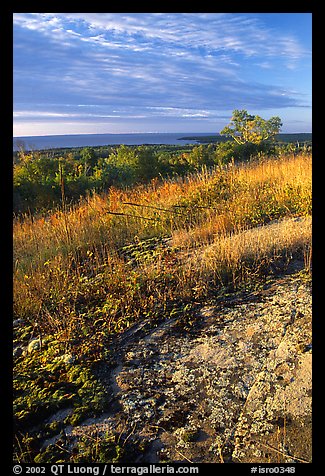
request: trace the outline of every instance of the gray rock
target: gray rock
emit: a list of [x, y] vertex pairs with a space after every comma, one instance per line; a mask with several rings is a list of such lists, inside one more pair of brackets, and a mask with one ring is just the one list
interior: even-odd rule
[[16, 328], [20, 326], [25, 324], [25, 320], [23, 319], [19, 319], [21, 318], [14, 320], [13, 323], [13, 328]]
[[22, 356], [24, 352], [24, 348], [19, 346], [13, 349], [13, 358], [18, 358]]
[[30, 353], [40, 350], [41, 346], [41, 341], [40, 337], [36, 338], [33, 338], [29, 343], [27, 347], [27, 352]]
[[[139, 438], [148, 443], [149, 453], [159, 456], [156, 449], [161, 447], [159, 463], [166, 457], [173, 462], [213, 463], [234, 462], [275, 463], [306, 462], [311, 461], [311, 365], [312, 361], [311, 334], [311, 291], [309, 285], [298, 274], [283, 277], [270, 283], [267, 289], [252, 294], [252, 299], [233, 299], [229, 308], [219, 301], [205, 305], [198, 314], [201, 318], [190, 331], [180, 329], [177, 319], [165, 321], [155, 327], [146, 330], [146, 337], [139, 339], [137, 333], [129, 334], [116, 349], [116, 366], [112, 369], [108, 367], [106, 383], [114, 403], [108, 415], [96, 418], [72, 429], [72, 436], [78, 438], [85, 434], [114, 431], [128, 435], [128, 441]], [[151, 446], [154, 440], [157, 447]]]
[[71, 354], [65, 353], [67, 354], [64, 354], [55, 358], [55, 361], [62, 362], [66, 364], [71, 364], [75, 363], [76, 359], [75, 356], [74, 356]]

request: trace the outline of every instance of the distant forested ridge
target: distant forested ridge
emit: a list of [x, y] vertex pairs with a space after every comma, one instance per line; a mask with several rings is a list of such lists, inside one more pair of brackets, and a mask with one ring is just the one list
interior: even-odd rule
[[[282, 133], [275, 136], [275, 141], [278, 143], [283, 143], [285, 144], [298, 142], [303, 143], [312, 142], [312, 133]], [[200, 143], [216, 143], [230, 141], [229, 137], [222, 136], [218, 134], [206, 136], [185, 136], [178, 139], [181, 140], [194, 140]]]

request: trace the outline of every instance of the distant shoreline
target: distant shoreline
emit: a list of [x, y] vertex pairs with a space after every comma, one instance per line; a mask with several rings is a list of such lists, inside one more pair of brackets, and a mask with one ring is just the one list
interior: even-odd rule
[[[312, 141], [312, 133], [281, 133], [275, 136], [275, 137], [278, 142], [283, 142], [287, 143], [294, 142], [301, 142]], [[178, 140], [194, 140], [200, 143], [213, 143], [224, 142], [230, 140], [229, 137], [219, 135], [218, 133], [214, 135], [200, 136], [196, 135], [190, 136], [183, 136]]]
[[[13, 137], [13, 151], [18, 150], [21, 144], [25, 150], [41, 150], [65, 148], [94, 147], [105, 146], [132, 145], [182, 145], [189, 144], [190, 141], [181, 139], [186, 133], [178, 132], [180, 133], [143, 133], [113, 134], [109, 133], [105, 134], [72, 134], [60, 135], [38, 136], [25, 136]], [[197, 137], [210, 136], [212, 133], [188, 133], [188, 135], [192, 135]], [[191, 143], [195, 143], [194, 139]]]
[[[73, 134], [45, 136], [27, 136], [13, 137], [13, 152], [18, 151], [21, 145], [26, 150], [46, 150], [91, 147], [111, 146], [116, 147], [120, 145], [136, 146], [145, 145], [183, 145], [217, 143], [229, 141], [229, 137], [223, 136], [219, 134], [205, 133], [188, 134], [178, 133], [130, 133], [128, 134]], [[302, 143], [312, 141], [312, 133], [284, 133], [276, 136], [276, 140], [281, 143], [298, 142]]]

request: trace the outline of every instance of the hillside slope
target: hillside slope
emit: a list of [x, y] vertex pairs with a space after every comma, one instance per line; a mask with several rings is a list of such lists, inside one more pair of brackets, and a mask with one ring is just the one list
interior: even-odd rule
[[106, 194], [90, 196], [78, 204], [53, 211], [45, 216], [22, 216], [14, 220], [14, 379], [14, 458], [18, 463], [97, 462], [260, 462], [311, 461], [311, 300], [310, 284], [311, 261], [311, 155], [298, 155], [260, 159], [209, 170], [203, 168], [201, 173], [124, 190], [111, 188]]

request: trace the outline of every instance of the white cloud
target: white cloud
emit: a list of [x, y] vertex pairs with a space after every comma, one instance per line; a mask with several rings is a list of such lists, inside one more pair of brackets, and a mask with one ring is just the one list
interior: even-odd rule
[[118, 48], [136, 51], [153, 51], [159, 43], [162, 52], [174, 49], [177, 56], [187, 56], [187, 48], [204, 50], [207, 56], [211, 51], [223, 53], [238, 53], [247, 56], [264, 56], [271, 57], [282, 56], [292, 60], [296, 60], [308, 54], [295, 37], [266, 27], [260, 20], [249, 14], [225, 14], [175, 13], [171, 14], [163, 13], [134, 14], [120, 13], [63, 13], [47, 14], [26, 13], [13, 15], [15, 24], [31, 30], [37, 30], [51, 37], [55, 41], [63, 38], [67, 39], [76, 39], [106, 48]]
[[67, 117], [76, 117], [79, 115], [75, 114], [68, 113], [58, 112], [60, 113], [49, 111], [37, 111], [25, 110], [21, 110], [19, 111], [14, 111], [13, 113], [13, 117], [16, 118], [26, 118], [30, 117], [35, 118], [51, 118], [58, 117], [56, 118]]

